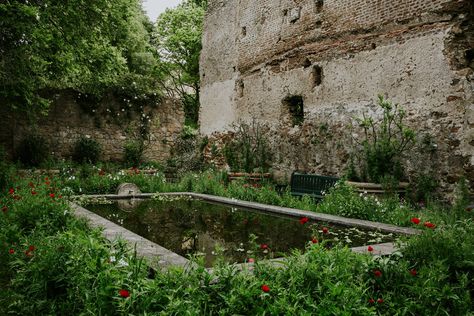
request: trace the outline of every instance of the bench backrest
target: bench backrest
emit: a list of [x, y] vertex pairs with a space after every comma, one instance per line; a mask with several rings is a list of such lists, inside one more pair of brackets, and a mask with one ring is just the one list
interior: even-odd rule
[[335, 177], [325, 176], [310, 174], [303, 174], [295, 172], [291, 174], [291, 182], [290, 180], [291, 188], [291, 192], [306, 194], [311, 195], [322, 195], [323, 191], [327, 192], [330, 188], [334, 186], [339, 179], [340, 178]]

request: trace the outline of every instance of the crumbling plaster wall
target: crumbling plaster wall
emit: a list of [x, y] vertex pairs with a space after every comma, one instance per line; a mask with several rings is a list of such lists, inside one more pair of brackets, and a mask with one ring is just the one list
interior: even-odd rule
[[[256, 119], [269, 124], [273, 131], [270, 135], [275, 149], [274, 169], [287, 172], [298, 169], [328, 174], [341, 175], [347, 163], [353, 137], [357, 138], [358, 131], [349, 130], [351, 119], [366, 113], [378, 114], [374, 105], [377, 94], [384, 94], [408, 111], [407, 122], [416, 130], [420, 140], [430, 138], [431, 148], [424, 148], [425, 158], [407, 159], [409, 172], [425, 168], [439, 171], [438, 175], [443, 185], [447, 188], [464, 176], [474, 185], [474, 81], [473, 71], [474, 27], [473, 3], [466, 0], [416, 0], [412, 1], [338, 0], [259, 0], [214, 1], [210, 1], [210, 7], [206, 18], [201, 65], [202, 86], [200, 119], [201, 133], [217, 137], [231, 128], [232, 123]], [[284, 120], [285, 110], [284, 98], [293, 95], [303, 96], [305, 116], [303, 126], [292, 127]], [[322, 68], [321, 84], [315, 84], [314, 66]]]

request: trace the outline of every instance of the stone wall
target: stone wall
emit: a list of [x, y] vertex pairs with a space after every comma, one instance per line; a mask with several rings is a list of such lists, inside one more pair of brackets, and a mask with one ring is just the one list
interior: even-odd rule
[[[349, 129], [351, 121], [365, 113], [376, 115], [381, 114], [374, 105], [377, 94], [384, 94], [408, 111], [407, 123], [416, 130], [420, 143], [406, 161], [410, 175], [422, 169], [436, 174], [447, 191], [463, 176], [470, 180], [474, 190], [474, 2], [466, 0], [425, 0], [403, 1], [375, 0], [235, 0], [231, 1], [211, 0], [206, 18], [201, 63], [201, 105], [200, 121], [202, 134], [216, 137], [230, 130], [232, 124], [241, 121], [259, 120], [270, 124], [273, 131], [270, 135], [275, 150], [274, 169], [287, 174], [296, 169], [340, 176], [347, 165], [352, 142], [361, 131]], [[285, 101], [290, 96], [301, 96], [304, 104], [304, 120], [302, 126], [293, 126], [288, 119], [288, 106]], [[429, 149], [424, 147], [429, 138]]]
[[69, 158], [78, 139], [85, 137], [93, 139], [100, 143], [102, 150], [101, 160], [110, 161], [119, 161], [123, 160], [124, 146], [127, 141], [138, 139], [140, 126], [144, 121], [148, 126], [149, 130], [144, 153], [145, 160], [164, 162], [170, 155], [171, 146], [180, 134], [184, 123], [184, 114], [181, 104], [176, 101], [166, 99], [153, 106], [146, 106], [132, 110], [128, 106], [112, 96], [97, 107], [85, 107], [78, 104], [76, 95], [66, 91], [56, 95], [55, 100], [50, 107], [48, 115], [39, 119], [34, 129], [24, 115], [8, 112], [5, 108], [0, 109], [3, 122], [0, 126], [0, 141], [6, 149], [10, 156], [14, 157], [19, 144], [31, 131], [45, 138], [53, 156]]

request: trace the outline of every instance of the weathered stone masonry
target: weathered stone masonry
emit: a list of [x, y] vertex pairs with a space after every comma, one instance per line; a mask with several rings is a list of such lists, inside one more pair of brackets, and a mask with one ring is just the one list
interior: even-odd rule
[[[102, 160], [120, 161], [123, 159], [124, 147], [127, 141], [134, 140], [139, 136], [139, 124], [145, 119], [148, 123], [149, 131], [143, 158], [147, 160], [164, 162], [171, 156], [171, 148], [176, 138], [180, 135], [184, 122], [184, 113], [180, 103], [167, 99], [154, 106], [145, 106], [142, 111], [132, 111], [125, 105], [112, 96], [100, 104], [95, 113], [84, 111], [78, 103], [74, 94], [65, 91], [58, 94], [50, 108], [47, 116], [40, 118], [36, 125], [35, 133], [45, 138], [48, 146], [54, 156], [67, 158], [71, 156], [76, 141], [81, 137], [89, 137], [99, 142], [102, 149]], [[0, 114], [4, 123], [0, 127], [0, 142], [11, 156], [14, 156], [20, 142], [28, 133], [32, 132], [32, 128], [24, 115], [9, 112], [1, 107]], [[146, 116], [141, 118], [141, 114]]]
[[[255, 118], [269, 123], [273, 131], [272, 139], [276, 152], [274, 169], [287, 173], [296, 168], [326, 174], [341, 174], [347, 163], [351, 132], [357, 138], [357, 130], [350, 132], [347, 127], [352, 118], [365, 113], [378, 114], [374, 102], [378, 94], [385, 94], [408, 111], [408, 122], [417, 132], [421, 139], [429, 139], [430, 149], [424, 151], [425, 158], [411, 159], [408, 163], [409, 172], [425, 167], [436, 172], [446, 190], [464, 175], [474, 185], [474, 2], [467, 0], [412, 0], [408, 1], [370, 0], [211, 0], [206, 18], [201, 59], [201, 102], [200, 125], [202, 134], [216, 136], [229, 130], [232, 124], [239, 121], [249, 121]], [[304, 123], [300, 126], [293, 126], [288, 119], [289, 111], [285, 99], [300, 95], [304, 104]]]

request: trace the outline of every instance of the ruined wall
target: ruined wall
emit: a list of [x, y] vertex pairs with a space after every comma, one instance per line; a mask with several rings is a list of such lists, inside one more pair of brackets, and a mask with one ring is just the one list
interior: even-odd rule
[[94, 139], [100, 143], [102, 150], [101, 159], [107, 161], [119, 161], [123, 160], [124, 146], [127, 141], [138, 139], [140, 124], [146, 121], [149, 129], [148, 139], [144, 153], [144, 159], [163, 162], [170, 156], [171, 147], [181, 132], [184, 122], [184, 113], [180, 103], [166, 99], [154, 106], [146, 106], [142, 109], [132, 110], [112, 96], [93, 110], [94, 112], [84, 110], [84, 105], [79, 105], [76, 96], [69, 92], [61, 92], [51, 106], [48, 115], [39, 119], [34, 130], [24, 115], [9, 112], [4, 109], [0, 109], [3, 123], [0, 127], [0, 142], [11, 156], [14, 157], [19, 144], [25, 136], [32, 131], [45, 138], [53, 156], [70, 158], [76, 141], [82, 137]]
[[[341, 175], [348, 161], [352, 138], [358, 138], [357, 131], [350, 131], [348, 127], [352, 118], [359, 117], [364, 113], [381, 114], [374, 105], [377, 94], [384, 94], [407, 110], [408, 114], [407, 122], [416, 130], [420, 140], [430, 139], [428, 148], [424, 148], [426, 168], [439, 171], [438, 176], [446, 189], [463, 176], [468, 177], [474, 189], [474, 14], [474, 2], [466, 0], [424, 0], [402, 1], [376, 0], [245, 0], [223, 1], [210, 1], [209, 11], [206, 17], [201, 66], [202, 91], [200, 120], [202, 133], [206, 135], [224, 133], [235, 122], [256, 119], [269, 123], [273, 130], [271, 137], [276, 152], [274, 168], [286, 173], [298, 169], [326, 174]], [[284, 100], [290, 96], [301, 96], [304, 104], [304, 123], [300, 126], [293, 126], [288, 119], [288, 106]], [[421, 169], [419, 158], [407, 160], [409, 172]], [[422, 141], [417, 149], [422, 152]]]

